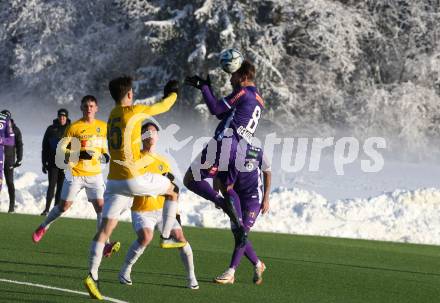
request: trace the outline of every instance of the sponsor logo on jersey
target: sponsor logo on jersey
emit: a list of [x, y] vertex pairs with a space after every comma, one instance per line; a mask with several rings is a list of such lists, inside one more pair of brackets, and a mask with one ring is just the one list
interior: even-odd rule
[[241, 126], [237, 129], [237, 133], [247, 141], [250, 145], [252, 140], [253, 134], [247, 130], [242, 126]]

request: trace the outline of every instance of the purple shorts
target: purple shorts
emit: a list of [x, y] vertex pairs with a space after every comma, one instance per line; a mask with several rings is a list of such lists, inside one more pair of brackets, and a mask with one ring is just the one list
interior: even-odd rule
[[218, 177], [223, 184], [229, 185], [228, 180], [231, 179], [235, 179], [235, 175], [237, 171], [235, 161], [236, 163], [237, 151], [241, 148], [239, 143], [235, 137], [227, 137], [220, 141], [211, 139], [202, 151], [200, 155], [195, 159], [191, 165], [191, 169], [193, 174], [194, 180], [199, 181], [203, 179]]
[[260, 212], [261, 208], [261, 199], [259, 198], [250, 198], [240, 197], [241, 208], [242, 212], [242, 222], [246, 232], [249, 232], [255, 223], [256, 220]]

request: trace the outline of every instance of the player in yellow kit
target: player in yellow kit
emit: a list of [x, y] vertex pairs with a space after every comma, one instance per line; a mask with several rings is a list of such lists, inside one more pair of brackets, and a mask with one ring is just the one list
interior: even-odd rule
[[[36, 243], [40, 241], [52, 223], [71, 207], [76, 197], [81, 190], [85, 189], [88, 199], [93, 205], [97, 215], [97, 227], [98, 231], [102, 216], [102, 210], [104, 202], [103, 197], [105, 186], [101, 170], [101, 162], [108, 162], [109, 157], [107, 149], [107, 124], [103, 121], [94, 118], [98, 110], [98, 104], [97, 100], [94, 96], [88, 95], [82, 98], [81, 102], [82, 118], [76, 121], [67, 128], [60, 144], [61, 149], [63, 153], [56, 156], [67, 160], [66, 177], [62, 187], [61, 198], [61, 202], [52, 209], [44, 221], [33, 234], [33, 241]], [[115, 242], [106, 244], [104, 253], [107, 257], [113, 252], [119, 250], [120, 242]]]
[[[154, 229], [162, 230], [162, 211], [164, 204], [165, 198], [162, 196], [153, 197], [149, 196], [135, 196], [131, 210], [132, 222], [133, 227], [138, 237], [131, 245], [127, 254], [123, 265], [119, 274], [119, 280], [121, 284], [132, 285], [131, 275], [132, 267], [153, 239]], [[171, 172], [170, 166], [166, 158], [159, 155], [155, 151], [158, 138], [159, 127], [154, 122], [147, 122], [142, 128], [143, 149], [142, 153], [149, 158], [148, 164], [145, 168], [147, 172], [161, 174], [168, 177], [172, 182], [174, 178]], [[172, 233], [175, 238], [187, 244], [183, 247], [179, 248], [181, 258], [187, 273], [187, 287], [191, 289], [198, 289], [199, 287], [195, 274], [192, 249], [189, 243], [185, 239], [182, 228], [177, 219], [175, 219], [172, 229]]]
[[164, 98], [158, 103], [151, 105], [133, 105], [132, 77], [120, 77], [110, 81], [109, 86], [110, 93], [116, 104], [110, 114], [108, 121], [108, 145], [111, 158], [110, 167], [105, 193], [105, 202], [103, 210], [103, 219], [100, 229], [93, 239], [90, 249], [89, 262], [89, 274], [84, 281], [86, 287], [92, 298], [103, 299], [98, 284], [98, 273], [105, 241], [110, 237], [118, 222], [119, 217], [122, 212], [131, 207], [134, 195], [147, 196], [165, 195], [163, 218], [164, 222], [161, 239], [161, 247], [168, 248], [177, 248], [185, 246], [187, 242], [180, 242], [170, 237], [172, 226], [176, 215], [178, 194], [174, 191], [175, 187], [169, 179], [159, 174], [148, 173], [143, 170], [148, 160], [141, 156], [141, 125], [142, 121], [152, 116], [167, 112], [174, 104], [177, 98], [178, 86], [178, 81], [169, 81], [164, 88]]

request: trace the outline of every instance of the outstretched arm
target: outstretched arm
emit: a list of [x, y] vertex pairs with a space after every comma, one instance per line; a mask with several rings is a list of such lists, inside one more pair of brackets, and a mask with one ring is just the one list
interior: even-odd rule
[[217, 99], [213, 94], [209, 85], [203, 85], [201, 89], [204, 100], [207, 105], [209, 109], [211, 114], [214, 115], [218, 116], [228, 111], [230, 108], [227, 103], [224, 102], [224, 99], [217, 100]]
[[173, 106], [177, 99], [177, 93], [173, 92], [168, 95], [168, 96], [164, 98], [160, 101], [152, 105], [142, 105], [142, 113], [148, 114], [148, 115], [152, 116], [156, 115], [169, 111], [172, 106]]
[[185, 84], [189, 85], [201, 90], [205, 103], [206, 103], [211, 114], [218, 116], [226, 112], [231, 108], [225, 99], [225, 98], [218, 100], [213, 94], [211, 88], [211, 81], [209, 75], [208, 75], [206, 80], [196, 75], [195, 76], [187, 77], [185, 80]]

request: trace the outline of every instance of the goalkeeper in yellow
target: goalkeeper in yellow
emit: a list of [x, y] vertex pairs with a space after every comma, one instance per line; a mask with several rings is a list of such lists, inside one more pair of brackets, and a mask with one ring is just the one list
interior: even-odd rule
[[[65, 163], [64, 160], [68, 159], [67, 163], [66, 176], [62, 187], [61, 198], [61, 203], [55, 206], [48, 214], [44, 221], [35, 231], [31, 237], [36, 244], [40, 241], [52, 223], [71, 207], [75, 199], [81, 190], [85, 189], [88, 200], [92, 203], [97, 215], [97, 229], [98, 231], [102, 218], [102, 210], [104, 202], [103, 198], [105, 187], [104, 179], [101, 170], [101, 162], [108, 163], [109, 157], [107, 149], [107, 124], [103, 121], [94, 118], [98, 110], [98, 101], [93, 95], [87, 95], [82, 98], [81, 103], [82, 118], [76, 121], [67, 128], [60, 144], [59, 150], [63, 152], [57, 154], [57, 158], [62, 160], [57, 162], [58, 166]], [[114, 242], [105, 244], [104, 251], [104, 255], [109, 257], [112, 252], [119, 250], [120, 242]]]
[[164, 98], [159, 102], [152, 105], [133, 105], [132, 77], [120, 77], [109, 81], [109, 91], [116, 104], [110, 114], [107, 125], [108, 131], [108, 146], [111, 158], [108, 178], [104, 195], [103, 219], [99, 230], [91, 243], [89, 259], [89, 274], [84, 281], [86, 287], [91, 297], [102, 300], [103, 298], [98, 286], [98, 272], [102, 257], [106, 239], [110, 238], [112, 232], [117, 225], [121, 213], [130, 208], [132, 204], [134, 196], [151, 196], [164, 195], [163, 226], [161, 238], [161, 248], [179, 248], [185, 246], [186, 242], [178, 241], [169, 236], [173, 226], [177, 211], [177, 203], [178, 195], [175, 187], [168, 178], [158, 174], [146, 172], [144, 168], [147, 164], [148, 158], [141, 156], [141, 129], [142, 121], [152, 116], [167, 112], [174, 104], [177, 98], [178, 86], [178, 81], [169, 81], [164, 88]]
[[[119, 280], [121, 284], [132, 285], [131, 275], [132, 267], [142, 254], [152, 240], [155, 228], [162, 232], [163, 219], [162, 221], [162, 211], [165, 199], [164, 196], [150, 197], [152, 196], [135, 196], [131, 210], [132, 222], [133, 227], [138, 237], [132, 244], [128, 251], [123, 265], [119, 274]], [[147, 122], [142, 128], [143, 149], [142, 153], [149, 158], [148, 164], [145, 168], [147, 172], [161, 174], [168, 177], [172, 181], [175, 179], [170, 170], [170, 166], [166, 158], [155, 153], [156, 145], [159, 138], [158, 134], [159, 128], [154, 122]], [[185, 239], [182, 228], [178, 220], [176, 218], [172, 227], [172, 236], [182, 242], [186, 242], [186, 246], [179, 248], [181, 258], [187, 273], [187, 287], [191, 289], [198, 289], [199, 287], [194, 270], [193, 254], [191, 246]]]

